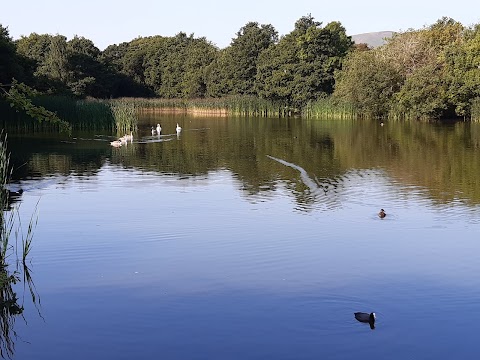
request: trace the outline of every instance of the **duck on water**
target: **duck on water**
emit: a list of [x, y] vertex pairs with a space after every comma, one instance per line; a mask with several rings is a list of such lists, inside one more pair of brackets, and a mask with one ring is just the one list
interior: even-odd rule
[[385, 218], [387, 214], [385, 213], [384, 209], [381, 209], [379, 213], [378, 212], [378, 216], [382, 219]]
[[373, 330], [375, 327], [375, 323], [376, 317], [374, 312], [370, 313], [360, 312], [355, 312], [354, 314], [357, 321], [364, 323], [369, 323], [371, 329]]

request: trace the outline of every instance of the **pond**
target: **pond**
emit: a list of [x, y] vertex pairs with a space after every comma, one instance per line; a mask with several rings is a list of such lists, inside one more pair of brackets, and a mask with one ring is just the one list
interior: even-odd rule
[[[133, 141], [119, 148], [111, 147], [112, 134], [97, 132], [74, 133], [71, 138], [56, 134], [8, 134], [8, 143], [14, 168], [11, 190], [24, 190], [17, 202], [24, 226], [38, 208], [38, 223], [34, 230], [30, 268], [40, 303], [37, 310], [24, 290], [24, 319], [17, 319], [14, 358], [23, 359], [367, 359], [437, 359], [470, 358], [478, 351], [477, 331], [480, 319], [480, 238], [480, 124], [459, 122], [444, 124], [386, 122], [286, 119], [214, 118], [149, 114], [142, 117]], [[355, 319], [354, 312], [376, 312], [374, 328]], [[151, 126], [162, 125], [162, 136], [151, 135]], [[388, 216], [381, 220], [377, 213], [383, 208]], [[175, 127], [177, 122], [184, 128], [177, 137]]]

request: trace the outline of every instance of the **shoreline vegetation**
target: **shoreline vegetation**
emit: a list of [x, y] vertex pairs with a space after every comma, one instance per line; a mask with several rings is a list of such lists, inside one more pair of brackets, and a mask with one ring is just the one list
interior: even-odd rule
[[[0, 135], [0, 358], [13, 358], [15, 347], [15, 341], [18, 336], [15, 330], [15, 322], [18, 316], [24, 319], [24, 304], [26, 300], [25, 292], [30, 293], [32, 301], [40, 316], [40, 300], [34, 284], [29, 266], [29, 255], [32, 248], [33, 231], [37, 223], [37, 212], [34, 213], [25, 232], [22, 227], [18, 206], [14, 205], [15, 198], [22, 195], [22, 191], [12, 191], [7, 188], [11, 174], [10, 161], [6, 146], [6, 134], [2, 131]], [[23, 289], [19, 295], [17, 288]], [[23, 286], [18, 285], [23, 281]]]
[[[195, 116], [228, 117], [236, 116], [255, 117], [283, 117], [300, 116], [306, 119], [348, 120], [357, 119], [372, 119], [367, 115], [358, 113], [353, 105], [331, 98], [327, 98], [308, 103], [301, 111], [295, 113], [286, 106], [279, 103], [271, 103], [252, 97], [236, 97], [213, 99], [163, 99], [141, 98], [125, 98], [108, 100], [94, 99], [84, 99], [80, 100], [68, 97], [58, 96], [42, 96], [34, 99], [33, 103], [48, 109], [69, 124], [69, 130], [85, 130], [90, 129], [115, 131], [119, 133], [124, 133], [137, 130], [138, 114], [145, 113], [186, 114]], [[55, 122], [39, 122], [20, 112], [15, 111], [0, 104], [0, 111], [5, 115], [2, 125], [4, 129], [16, 131], [62, 131], [62, 126]], [[406, 115], [391, 114], [381, 119], [386, 120], [406, 121], [417, 120], [430, 121], [438, 119], [426, 117], [410, 117]], [[472, 103], [472, 115], [470, 120], [474, 122], [480, 121], [480, 99], [475, 99]], [[466, 120], [457, 117], [456, 120]]]
[[77, 36], [67, 41], [66, 36], [32, 33], [13, 42], [6, 27], [0, 24], [0, 66], [0, 108], [4, 129], [44, 130], [69, 132], [73, 129], [115, 129], [119, 132], [135, 131], [137, 112], [152, 112], [185, 113], [204, 116], [301, 117], [306, 118], [420, 120], [454, 119], [480, 121], [480, 24], [467, 27], [450, 18], [442, 18], [432, 25], [395, 34], [382, 45], [371, 49], [365, 44], [355, 44], [340, 22], [334, 21], [324, 25], [309, 14], [296, 21], [293, 31], [280, 37], [272, 25], [249, 22], [239, 30], [228, 48], [219, 49], [205, 38], [198, 38], [181, 32], [174, 37], [154, 36], [137, 38], [129, 42], [111, 45], [101, 52], [89, 39]]

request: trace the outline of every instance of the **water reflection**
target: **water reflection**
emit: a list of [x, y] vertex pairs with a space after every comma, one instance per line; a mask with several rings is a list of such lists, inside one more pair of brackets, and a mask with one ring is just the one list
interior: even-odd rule
[[38, 312], [40, 317], [39, 300], [29, 267], [23, 262], [20, 267], [13, 271], [8, 269], [12, 266], [3, 261], [0, 265], [0, 356], [3, 358], [13, 358], [15, 351], [15, 341], [18, 335], [15, 329], [15, 322], [19, 317], [24, 320], [24, 307], [23, 303], [24, 297], [19, 298], [15, 289], [17, 284], [22, 282], [27, 285], [32, 301]]
[[23, 193], [22, 189], [14, 191], [7, 189], [3, 184], [0, 190], [0, 283], [0, 357], [5, 358], [13, 358], [15, 350], [15, 341], [17, 338], [17, 334], [15, 330], [15, 323], [18, 317], [24, 319], [24, 295], [19, 297], [17, 287], [23, 282], [23, 292], [25, 292], [27, 286], [34, 305], [40, 314], [39, 307], [39, 300], [31, 274], [30, 269], [27, 264], [27, 257], [30, 251], [32, 242], [33, 230], [35, 224], [32, 218], [25, 235], [22, 230], [17, 204], [15, 204]]
[[[163, 135], [151, 138], [150, 127], [160, 122], [158, 118], [146, 119], [129, 146], [112, 150], [107, 140], [115, 134], [78, 133], [70, 144], [54, 137], [29, 141], [36, 146], [26, 147], [20, 137], [10, 150], [24, 165], [16, 176], [24, 190], [21, 206], [31, 206], [41, 197], [42, 221], [35, 235], [41, 245], [35, 248], [37, 279], [49, 315], [48, 324], [29, 322], [28, 346], [18, 346], [17, 353], [21, 358], [148, 358], [160, 353], [171, 359], [184, 359], [196, 354], [203, 358], [299, 358], [381, 358], [442, 357], [445, 351], [462, 341], [461, 356], [474, 353], [480, 287], [474, 274], [478, 273], [478, 187], [470, 170], [460, 173], [447, 171], [448, 167], [438, 163], [426, 167], [425, 158], [439, 155], [453, 170], [457, 156], [474, 169], [478, 147], [464, 135], [472, 133], [473, 124], [445, 125], [388, 123], [309, 121], [294, 119], [210, 119], [182, 117], [182, 135], [177, 139], [174, 129], [178, 118], [161, 118]], [[355, 311], [375, 309], [380, 322], [374, 332], [351, 316]], [[443, 314], [455, 312], [455, 326], [445, 326]], [[382, 207], [389, 214], [382, 221], [377, 214]], [[440, 185], [430, 179], [443, 179]], [[372, 351], [358, 353], [361, 347]]]
[[[457, 200], [473, 205], [480, 204], [480, 183], [477, 176], [480, 171], [480, 164], [477, 160], [480, 149], [480, 124], [471, 123], [439, 124], [387, 122], [381, 127], [377, 122], [359, 121], [310, 121], [295, 119], [262, 119], [240, 118], [222, 119], [183, 117], [144, 118], [135, 137], [135, 141], [127, 146], [113, 149], [108, 146], [109, 134], [76, 133], [73, 141], [67, 142], [57, 136], [11, 136], [12, 159], [19, 169], [13, 176], [19, 179], [44, 177], [54, 174], [94, 177], [106, 162], [124, 167], [170, 175], [203, 177], [214, 171], [228, 168], [241, 182], [240, 190], [247, 196], [262, 194], [276, 190], [281, 183], [295, 195], [299, 208], [306, 209], [319, 202], [325, 202], [325, 195], [333, 197], [340, 194], [341, 184], [351, 181], [352, 175], [361, 177], [381, 171], [404, 188], [416, 188], [435, 203], [443, 205]], [[177, 122], [184, 124], [181, 132], [166, 131], [165, 134], [151, 136], [150, 131], [152, 124], [162, 123], [164, 129], [174, 129]]]
[[15, 203], [21, 200], [21, 196], [22, 196], [24, 190], [20, 188], [17, 189], [19, 190], [11, 190], [7, 188], [6, 190], [7, 192], [7, 203], [5, 206], [7, 207], [3, 210], [12, 210]]

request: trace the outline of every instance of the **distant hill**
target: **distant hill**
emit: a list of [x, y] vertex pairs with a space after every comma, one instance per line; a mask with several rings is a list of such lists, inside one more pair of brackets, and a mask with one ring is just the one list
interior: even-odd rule
[[394, 32], [390, 31], [383, 31], [379, 32], [373, 32], [354, 35], [352, 35], [352, 39], [356, 44], [365, 43], [371, 48], [380, 46], [384, 44], [385, 42], [385, 38], [390, 38], [393, 36]]

